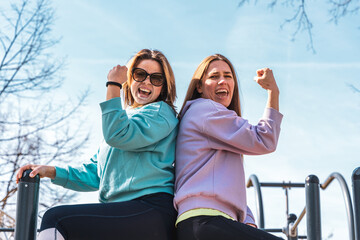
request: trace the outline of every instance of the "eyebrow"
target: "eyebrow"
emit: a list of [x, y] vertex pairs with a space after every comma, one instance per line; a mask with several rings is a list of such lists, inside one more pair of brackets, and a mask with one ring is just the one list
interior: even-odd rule
[[[221, 72], [217, 71], [213, 71], [215, 72], [211, 72], [208, 74], [218, 74]], [[229, 71], [225, 71], [227, 72], [224, 72], [224, 74], [232, 74], [231, 70], [229, 73]]]

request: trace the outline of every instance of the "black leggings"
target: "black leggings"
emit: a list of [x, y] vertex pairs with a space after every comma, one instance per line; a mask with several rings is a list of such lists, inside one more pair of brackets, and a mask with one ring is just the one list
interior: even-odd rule
[[196, 217], [193, 217], [180, 222], [177, 227], [177, 236], [178, 240], [217, 240], [221, 239], [232, 240], [278, 240], [282, 239], [263, 231], [255, 228], [242, 223], [231, 220], [221, 216], [200, 216]]
[[173, 206], [173, 196], [166, 193], [158, 193], [147, 195], [134, 200], [124, 202], [91, 204], [71, 205], [60, 206], [49, 209], [44, 215], [42, 221], [40, 231], [50, 228], [56, 228], [63, 236], [67, 240], [84, 239], [89, 240], [94, 239], [98, 240], [115, 239], [144, 240], [142, 239], [155, 240], [170, 240], [174, 239], [175, 233], [174, 226], [176, 218], [176, 212]]

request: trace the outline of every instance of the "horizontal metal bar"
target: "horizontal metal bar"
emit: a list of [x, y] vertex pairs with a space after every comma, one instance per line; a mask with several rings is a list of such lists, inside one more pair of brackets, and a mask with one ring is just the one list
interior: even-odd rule
[[13, 232], [16, 230], [13, 228], [0, 228], [0, 232]]
[[305, 186], [305, 184], [303, 183], [293, 183], [289, 182], [289, 183], [284, 182], [282, 183], [268, 182], [264, 183], [266, 182], [262, 182], [261, 181], [260, 186], [265, 187], [274, 187], [289, 188], [293, 187], [296, 188], [294, 187], [304, 188]]
[[279, 232], [283, 233], [283, 229], [277, 228], [268, 228], [264, 229], [260, 228], [262, 230], [268, 232]]

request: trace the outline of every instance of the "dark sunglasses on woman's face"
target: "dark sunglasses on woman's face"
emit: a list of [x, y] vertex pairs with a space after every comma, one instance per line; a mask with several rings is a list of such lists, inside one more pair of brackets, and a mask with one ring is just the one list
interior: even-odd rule
[[165, 79], [163, 74], [161, 73], [154, 73], [150, 74], [145, 71], [144, 69], [138, 68], [134, 68], [132, 71], [132, 76], [135, 81], [140, 82], [144, 81], [149, 75], [150, 77], [150, 81], [152, 85], [156, 86], [160, 86], [164, 84]]

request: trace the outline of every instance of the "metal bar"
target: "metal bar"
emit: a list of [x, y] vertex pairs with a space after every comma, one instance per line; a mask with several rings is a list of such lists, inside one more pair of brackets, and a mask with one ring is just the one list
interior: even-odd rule
[[353, 171], [352, 175], [353, 195], [354, 208], [355, 218], [354, 216], [355, 222], [355, 238], [356, 240], [360, 240], [360, 166]]
[[267, 229], [260, 229], [267, 232], [279, 232], [283, 233], [283, 229], [279, 228], [271, 228]]
[[33, 178], [32, 179], [29, 175], [32, 170], [25, 170], [18, 186], [17, 202], [16, 213], [15, 238], [15, 240], [36, 240], [37, 226], [38, 201], [39, 199], [39, 188], [40, 178], [38, 175]]
[[16, 230], [13, 228], [0, 228], [0, 232], [13, 232]]
[[277, 187], [286, 188], [290, 188], [294, 187], [293, 188], [297, 187], [300, 188], [304, 188], [305, 186], [305, 184], [303, 183], [290, 183], [292, 182], [287, 183], [283, 182], [284, 183], [267, 182], [263, 182], [259, 184], [261, 185], [259, 186], [264, 187]]
[[306, 179], [305, 189], [306, 195], [306, 204], [307, 226], [307, 239], [310, 240], [321, 240], [321, 228], [320, 205], [319, 184], [319, 180], [317, 176], [313, 175], [309, 175]]
[[322, 189], [326, 189], [329, 185], [334, 179], [338, 180], [339, 183], [342, 191], [342, 193], [344, 200], [347, 213], [348, 224], [349, 238], [351, 240], [355, 240], [354, 219], [352, 203], [350, 193], [346, 182], [342, 175], [339, 173], [335, 172], [331, 174], [330, 175], [327, 179], [321, 186]]
[[297, 229], [298, 226], [301, 221], [305, 215], [306, 211], [306, 207], [305, 206], [299, 217], [291, 228], [290, 231], [290, 235], [294, 235], [296, 233]]
[[289, 213], [289, 203], [288, 188], [284, 188], [285, 194], [285, 198], [286, 202], [285, 200], [286, 208], [286, 217], [287, 221], [286, 230], [286, 235], [290, 235], [288, 233], [290, 224], [291, 224]]
[[249, 179], [247, 183], [247, 188], [254, 186], [255, 190], [255, 197], [257, 209], [257, 216], [259, 223], [259, 228], [265, 228], [264, 218], [264, 214], [262, 197], [260, 185], [259, 181], [256, 175], [250, 175]]

